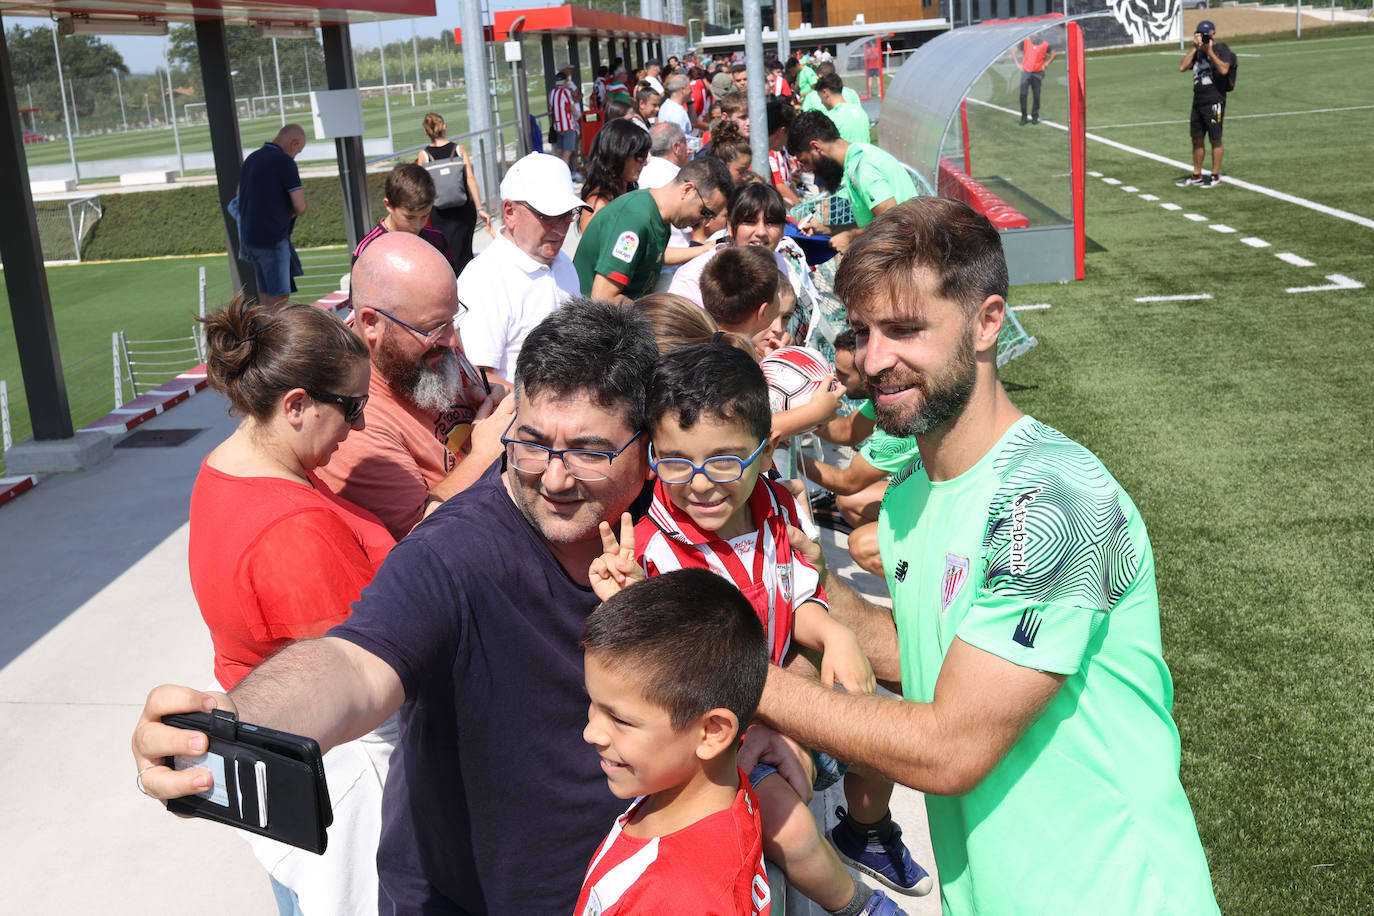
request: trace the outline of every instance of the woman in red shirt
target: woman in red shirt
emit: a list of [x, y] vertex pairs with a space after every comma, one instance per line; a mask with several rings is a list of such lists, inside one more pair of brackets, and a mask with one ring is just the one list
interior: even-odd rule
[[[289, 305], [273, 312], [238, 298], [205, 320], [208, 383], [229, 400], [231, 411], [242, 418], [237, 430], [205, 457], [191, 495], [189, 559], [191, 584], [213, 642], [215, 676], [224, 690], [230, 689], [262, 660], [290, 641], [320, 636], [350, 614], [350, 607], [395, 542], [377, 517], [333, 494], [312, 472], [326, 461], [352, 429], [363, 429], [371, 365], [364, 343], [331, 314], [308, 305]], [[333, 913], [377, 912], [375, 853], [380, 827], [381, 788], [394, 736], [379, 731], [335, 748], [324, 758], [335, 812], [327, 854], [320, 857], [245, 833], [270, 875], [281, 911], [288, 914], [305, 909]]]

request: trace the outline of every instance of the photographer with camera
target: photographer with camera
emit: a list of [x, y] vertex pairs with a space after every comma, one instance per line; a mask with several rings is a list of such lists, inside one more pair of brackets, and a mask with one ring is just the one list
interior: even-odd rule
[[[1216, 187], [1222, 180], [1221, 168], [1223, 155], [1222, 126], [1227, 94], [1234, 85], [1235, 55], [1226, 45], [1215, 41], [1216, 27], [1210, 20], [1202, 20], [1193, 36], [1193, 47], [1180, 63], [1180, 71], [1192, 70], [1194, 92], [1190, 119], [1193, 171], [1176, 182], [1179, 187], [1197, 185], [1206, 188]], [[1211, 175], [1203, 176], [1202, 169], [1204, 154], [1204, 136], [1210, 137], [1212, 152]]]

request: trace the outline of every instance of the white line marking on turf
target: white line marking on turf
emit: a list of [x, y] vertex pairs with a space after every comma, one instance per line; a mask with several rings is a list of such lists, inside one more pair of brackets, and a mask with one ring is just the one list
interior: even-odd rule
[[1262, 239], [1255, 237], [1247, 237], [1240, 239], [1242, 243], [1254, 248], [1263, 248], [1270, 247], [1270, 243]]
[[1037, 304], [1032, 304], [1016, 306], [1012, 306], [1011, 310], [1015, 312], [1035, 310], [1044, 310], [1052, 307], [1051, 303], [1041, 303]]
[[1143, 193], [1139, 195], [1141, 199], [1146, 201], [1153, 202], [1160, 200], [1157, 196], [1151, 194]]
[[1290, 288], [1285, 290], [1289, 293], [1303, 293], [1307, 292], [1358, 289], [1364, 288], [1364, 284], [1343, 275], [1335, 274], [1326, 276], [1327, 280], [1332, 281], [1331, 285], [1324, 285]]
[[1217, 223], [1209, 225], [1209, 228], [1220, 233], [1226, 234], [1235, 233], [1236, 229], [1223, 224]]
[[[1347, 106], [1306, 110], [1299, 110], [1254, 114], [1241, 114], [1228, 116], [1228, 120], [1253, 119], [1332, 113], [1367, 110], [1374, 109], [1374, 105]], [[1122, 123], [1093, 126], [1091, 130], [1135, 128], [1149, 126], [1159, 126], [1176, 125], [1190, 123], [1185, 119], [1171, 119], [1158, 121]]]
[[1089, 171], [1088, 174], [1091, 177], [1098, 178], [1102, 178], [1102, 173], [1095, 171]]
[[[1331, 207], [1293, 195], [1241, 180], [1227, 175], [1226, 184], [1252, 191], [1350, 222], [1374, 230], [1374, 219]], [[1087, 132], [1086, 138], [1113, 148], [1180, 169], [1191, 169], [1191, 164], [1134, 147]], [[1001, 111], [1019, 118], [1021, 112], [1006, 107], [970, 98], [970, 102]], [[1041, 123], [1066, 132], [1068, 126], [1045, 118]]]
[[1136, 186], [1126, 185], [1121, 188], [1124, 192], [1133, 193], [1137, 193], [1139, 190]]
[[1274, 255], [1279, 259], [1294, 266], [1301, 267], [1308, 267], [1315, 266], [1315, 262], [1309, 260], [1295, 254], [1287, 252], [1281, 252]]
[[1179, 301], [1210, 300], [1213, 298], [1211, 294], [1193, 294], [1162, 296], [1139, 297], [1133, 301], [1140, 303]]
[[1111, 185], [1120, 185], [1121, 183], [1119, 180], [1111, 177], [1103, 177], [1101, 180], [1105, 183]]
[[1167, 210], [1176, 211], [1183, 209], [1180, 205], [1168, 202], [1161, 202], [1160, 207]]
[[1196, 222], [1207, 222], [1208, 218], [1203, 215], [1194, 213], [1185, 213], [1184, 216], [1188, 220]]

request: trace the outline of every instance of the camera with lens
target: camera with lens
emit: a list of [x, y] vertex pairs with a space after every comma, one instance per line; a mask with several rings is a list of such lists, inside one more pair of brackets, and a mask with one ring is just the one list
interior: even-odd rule
[[1201, 37], [1202, 44], [1208, 44], [1212, 41], [1212, 37], [1213, 37], [1211, 33], [1203, 33]]

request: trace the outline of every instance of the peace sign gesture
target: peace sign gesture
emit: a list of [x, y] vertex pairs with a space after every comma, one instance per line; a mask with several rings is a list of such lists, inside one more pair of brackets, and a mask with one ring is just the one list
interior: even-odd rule
[[590, 584], [599, 599], [605, 601], [616, 594], [627, 585], [646, 579], [645, 571], [635, 560], [634, 524], [629, 513], [622, 513], [619, 541], [608, 522], [603, 521], [598, 525], [604, 553], [592, 562], [589, 571]]

